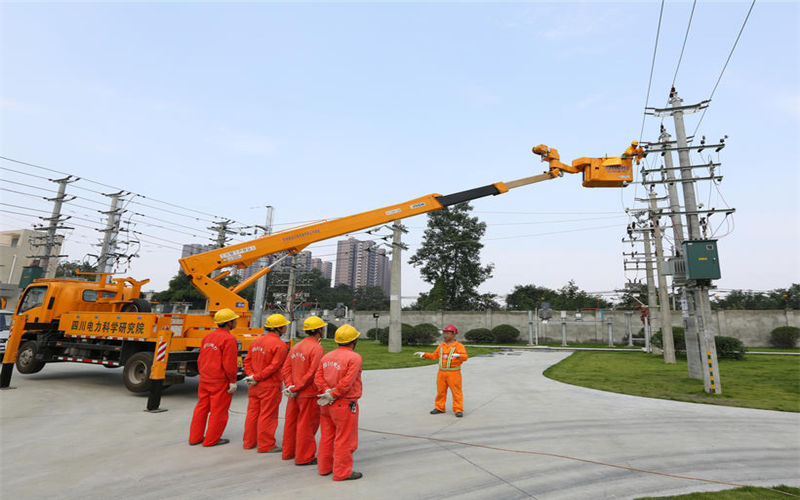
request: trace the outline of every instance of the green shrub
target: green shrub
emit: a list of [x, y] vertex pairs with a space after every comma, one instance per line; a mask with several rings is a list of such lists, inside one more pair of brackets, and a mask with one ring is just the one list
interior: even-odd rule
[[[673, 327], [673, 335], [674, 347], [676, 351], [686, 351], [685, 334], [683, 327]], [[651, 339], [652, 344], [659, 348], [663, 348], [662, 332], [659, 328], [658, 332], [653, 335]]]
[[495, 342], [500, 343], [511, 343], [515, 342], [519, 340], [520, 331], [516, 328], [510, 325], [506, 324], [501, 324], [492, 329], [492, 333], [494, 336]]
[[744, 359], [745, 349], [744, 345], [741, 340], [732, 337], [722, 336], [715, 336], [714, 339], [718, 358], [725, 358], [741, 360]]
[[370, 328], [367, 332], [367, 338], [369, 339], [376, 340], [381, 331], [385, 330], [387, 335], [388, 335], [388, 327], [384, 327], [386, 328]]
[[495, 342], [495, 337], [491, 330], [484, 328], [479, 328], [468, 331], [465, 335], [465, 339], [470, 342], [475, 343], [490, 344]]
[[783, 326], [781, 327], [777, 327], [771, 331], [769, 341], [770, 345], [779, 348], [795, 348], [798, 340], [800, 337], [800, 328], [789, 326]]
[[[439, 332], [439, 330], [435, 325], [428, 323], [424, 323], [415, 326], [406, 345], [423, 345], [432, 344]], [[404, 334], [404, 341], [406, 340]]]
[[[401, 329], [402, 341], [402, 345], [411, 345], [407, 342], [414, 339], [414, 327], [411, 325], [406, 323], [402, 323]], [[388, 345], [389, 339], [389, 328], [384, 328], [379, 331], [378, 335], [378, 339], [380, 343], [384, 345]]]

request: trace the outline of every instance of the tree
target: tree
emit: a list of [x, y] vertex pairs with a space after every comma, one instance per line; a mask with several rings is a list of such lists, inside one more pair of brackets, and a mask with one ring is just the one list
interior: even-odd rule
[[545, 287], [536, 286], [535, 284], [515, 286], [514, 290], [505, 298], [508, 310], [532, 310], [541, 307], [542, 302], [548, 302], [552, 310], [576, 310], [588, 308], [609, 308], [613, 305], [607, 300], [592, 295], [582, 290], [575, 284], [574, 280], [570, 280], [567, 284], [556, 291]]
[[77, 261], [66, 261], [58, 264], [55, 275], [56, 278], [65, 277], [80, 277], [80, 275], [76, 275], [76, 271], [87, 272], [97, 272], [96, 267], [85, 262]]
[[[205, 307], [206, 298], [193, 286], [190, 277], [185, 274], [181, 269], [169, 282], [167, 290], [161, 291], [154, 294], [152, 300], [159, 302], [187, 302], [191, 303], [193, 309], [201, 309]], [[233, 275], [221, 279], [220, 284], [227, 287], [240, 283], [240, 277]], [[245, 298], [252, 305], [254, 285], [251, 285], [238, 294]]]
[[358, 310], [387, 310], [389, 307], [389, 301], [381, 287], [373, 286], [366, 287], [360, 287], [356, 289], [354, 297], [356, 301], [355, 304]]
[[422, 245], [408, 262], [418, 268], [424, 280], [433, 286], [429, 294], [421, 294], [418, 304], [422, 309], [471, 310], [480, 304], [480, 296], [476, 289], [492, 275], [493, 265], [481, 266], [480, 259], [480, 251], [483, 246], [479, 239], [485, 234], [486, 224], [469, 215], [473, 207], [465, 202], [428, 214], [428, 222]]
[[767, 292], [759, 292], [740, 290], [732, 290], [726, 297], [712, 300], [712, 306], [716, 309], [748, 309], [753, 310], [776, 309], [800, 309], [800, 285], [796, 283], [785, 289], [777, 289]]

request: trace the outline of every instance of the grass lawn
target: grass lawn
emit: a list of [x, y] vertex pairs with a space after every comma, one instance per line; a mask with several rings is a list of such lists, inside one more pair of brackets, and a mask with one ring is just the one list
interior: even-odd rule
[[549, 378], [570, 384], [631, 395], [699, 403], [756, 408], [772, 410], [800, 412], [800, 358], [793, 356], [767, 355], [749, 355], [741, 361], [723, 359], [719, 361], [723, 395], [706, 394], [703, 389], [703, 380], [689, 379], [686, 357], [680, 355], [675, 365], [664, 364], [662, 356], [644, 353], [591, 352], [581, 351], [573, 354], [561, 362], [547, 369], [544, 373]]
[[[566, 346], [562, 346], [560, 341], [558, 342], [547, 342], [538, 344], [538, 346], [554, 347], [595, 348], [609, 348], [608, 343], [570, 343]], [[513, 343], [492, 343], [486, 345], [514, 347], [534, 347], [526, 342], [517, 342]], [[641, 350], [643, 346], [636, 346], [630, 347], [626, 344], [615, 344], [612, 348], [622, 349]], [[476, 345], [476, 344], [466, 341], [461, 341], [466, 345]]]
[[[800, 488], [796, 488], [782, 485], [771, 488], [747, 487], [726, 490], [715, 492], [707, 492], [665, 497], [643, 497], [636, 500], [653, 500], [657, 499], [684, 500], [744, 500], [751, 499], [755, 500], [766, 499], [783, 499], [800, 495]], [[772, 491], [773, 489], [782, 491], [792, 494], [788, 495]]]
[[[362, 370], [382, 369], [401, 368], [436, 364], [436, 360], [430, 360], [413, 356], [413, 353], [419, 351], [432, 352], [436, 346], [402, 346], [402, 353], [389, 353], [387, 346], [365, 338], [358, 341], [355, 352], [361, 354], [363, 361]], [[497, 349], [483, 348], [467, 348], [467, 352], [470, 357], [497, 351]], [[338, 347], [332, 340], [325, 338], [322, 343], [326, 353]]]
[[787, 352], [796, 353], [800, 352], [800, 348], [786, 348], [764, 347], [747, 347], [744, 349], [748, 352], [754, 351], [765, 352]]

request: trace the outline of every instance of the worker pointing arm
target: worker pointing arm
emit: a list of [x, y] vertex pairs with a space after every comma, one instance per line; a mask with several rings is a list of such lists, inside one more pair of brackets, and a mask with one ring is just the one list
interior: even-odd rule
[[456, 417], [463, 417], [463, 404], [462, 381], [460, 367], [468, 358], [465, 347], [454, 339], [459, 330], [453, 325], [448, 325], [443, 330], [444, 342], [439, 345], [433, 353], [416, 352], [415, 355], [429, 359], [438, 359], [437, 390], [435, 401], [435, 408], [429, 413], [434, 414], [440, 414], [445, 412], [447, 392], [449, 388], [453, 398], [453, 410]]

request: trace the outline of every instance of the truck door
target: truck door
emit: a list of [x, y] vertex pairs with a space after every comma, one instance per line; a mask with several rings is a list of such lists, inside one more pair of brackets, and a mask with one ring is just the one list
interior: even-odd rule
[[25, 321], [27, 325], [26, 330], [35, 329], [39, 329], [36, 327], [49, 327], [48, 315], [44, 304], [48, 289], [48, 285], [34, 285], [27, 288], [17, 307], [16, 316], [25, 316]]

